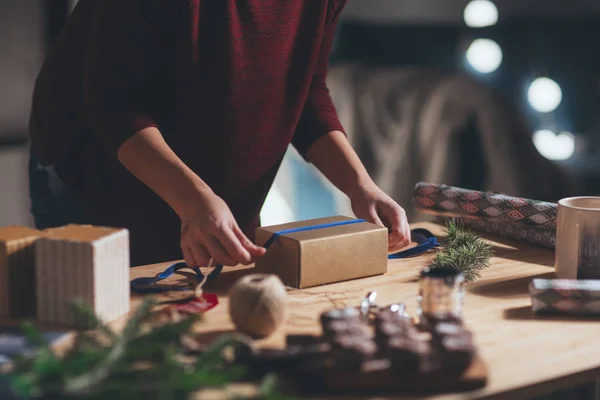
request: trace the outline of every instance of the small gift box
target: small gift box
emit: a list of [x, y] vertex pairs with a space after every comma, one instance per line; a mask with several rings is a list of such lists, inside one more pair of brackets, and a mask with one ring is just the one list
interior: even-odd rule
[[341, 216], [256, 228], [256, 244], [263, 247], [270, 241], [266, 255], [257, 260], [256, 267], [258, 272], [277, 275], [285, 285], [297, 288], [305, 288], [387, 273], [388, 230], [372, 223]]
[[533, 279], [530, 285], [529, 289], [532, 301], [532, 310], [537, 313], [569, 314], [578, 315], [600, 315], [600, 280], [576, 280], [554, 279]]
[[35, 276], [35, 257], [34, 244], [43, 232], [25, 227], [11, 226], [0, 228], [0, 318], [27, 318], [35, 316], [36, 297]]
[[108, 322], [129, 312], [130, 302], [129, 269], [129, 232], [125, 230], [92, 226], [69, 225], [64, 227], [46, 230], [42, 238], [36, 242], [37, 317], [39, 321], [71, 326], [76, 323], [72, 310], [72, 302], [78, 299], [89, 305], [101, 320]]

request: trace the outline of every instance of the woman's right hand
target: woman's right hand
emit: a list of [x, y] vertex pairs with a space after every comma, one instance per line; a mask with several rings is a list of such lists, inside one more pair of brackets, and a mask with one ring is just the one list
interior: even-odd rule
[[219, 264], [230, 266], [241, 264], [246, 265], [251, 264], [258, 257], [264, 255], [265, 249], [257, 246], [242, 232], [228, 206], [222, 199], [211, 191], [207, 190], [199, 194], [198, 198], [193, 200], [186, 211], [181, 217], [181, 247], [187, 265], [191, 267], [208, 266], [212, 258], [215, 265]]
[[168, 145], [157, 128], [151, 127], [140, 131], [125, 141], [118, 150], [119, 160], [128, 170], [161, 197], [181, 217], [181, 238], [180, 242], [184, 257], [188, 266], [193, 267], [207, 266], [212, 258], [215, 263], [229, 266], [241, 264], [247, 265], [265, 253], [265, 249], [256, 246], [243, 234], [226, 203], [211, 190], [206, 183], [179, 158]]

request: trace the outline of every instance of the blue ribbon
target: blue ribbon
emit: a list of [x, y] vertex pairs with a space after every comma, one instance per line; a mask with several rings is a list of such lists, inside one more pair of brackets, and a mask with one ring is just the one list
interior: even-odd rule
[[[182, 269], [190, 269], [195, 273], [197, 282], [201, 282], [205, 277], [199, 267], [188, 267], [185, 262], [180, 262], [170, 266], [164, 271], [153, 277], [145, 278], [137, 278], [131, 281], [131, 291], [138, 294], [157, 293], [172, 291], [181, 291], [190, 290], [186, 287], [176, 286], [153, 286], [158, 282], [168, 278], [176, 272]], [[415, 229], [411, 231], [411, 239], [419, 244], [416, 247], [393, 254], [388, 255], [388, 259], [399, 259], [411, 257], [424, 253], [433, 248], [439, 246], [437, 239], [432, 233], [425, 229]], [[283, 230], [273, 233], [263, 247], [267, 249], [282, 235], [293, 233], [361, 223], [367, 221], [360, 219], [351, 220], [311, 226]], [[206, 279], [209, 282], [217, 278], [223, 270], [223, 265], [216, 265], [214, 269]]]

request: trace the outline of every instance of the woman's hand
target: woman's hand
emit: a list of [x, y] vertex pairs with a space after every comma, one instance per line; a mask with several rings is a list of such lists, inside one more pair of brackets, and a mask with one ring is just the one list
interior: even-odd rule
[[157, 128], [148, 128], [138, 132], [122, 144], [118, 151], [119, 160], [130, 172], [149, 187], [171, 206], [181, 219], [181, 246], [187, 265], [191, 267], [207, 266], [212, 258], [215, 263], [230, 266], [240, 264], [249, 264], [265, 253], [265, 249], [257, 247], [242, 233], [226, 203], [211, 190], [205, 182], [188, 167], [182, 161], [167, 144]]
[[182, 215], [181, 236], [181, 246], [187, 265], [193, 267], [207, 266], [212, 258], [215, 264], [222, 264], [228, 266], [242, 264], [246, 265], [252, 263], [258, 257], [264, 255], [265, 249], [257, 246], [243, 234], [229, 208], [225, 202], [211, 191], [203, 191], [190, 205], [187, 211]]
[[395, 252], [409, 245], [411, 240], [410, 228], [407, 220], [405, 211], [397, 203], [374, 184], [370, 182], [371, 183], [359, 185], [351, 190], [349, 194], [353, 211], [358, 218], [363, 219], [381, 226], [387, 227], [389, 232], [389, 252]]

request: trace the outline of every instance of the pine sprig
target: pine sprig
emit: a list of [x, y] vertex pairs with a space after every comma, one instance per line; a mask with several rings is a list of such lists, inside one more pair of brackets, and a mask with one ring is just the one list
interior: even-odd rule
[[495, 255], [491, 244], [474, 233], [466, 229], [455, 220], [450, 218], [445, 227], [446, 235], [442, 242], [444, 248], [434, 258], [432, 262], [432, 267], [437, 268], [451, 268], [462, 272], [467, 282], [474, 281], [481, 277], [481, 272], [490, 266], [490, 259]]
[[[233, 364], [227, 356], [227, 351], [243, 343], [242, 338], [234, 336], [224, 336], [212, 345], [193, 362], [183, 361], [185, 350], [180, 339], [184, 336], [193, 336], [193, 327], [199, 318], [194, 316], [174, 322], [168, 322], [149, 330], [144, 325], [145, 321], [152, 320], [154, 303], [148, 299], [139, 307], [122, 332], [117, 334], [101, 322], [88, 307], [78, 301], [73, 304], [74, 310], [82, 321], [96, 328], [95, 332], [79, 332], [70, 351], [62, 358], [57, 357], [39, 331], [31, 324], [24, 327], [30, 342], [38, 349], [33, 357], [20, 356], [13, 361], [14, 367], [9, 375], [14, 393], [23, 398], [99, 399], [111, 398], [111, 400], [137, 398], [154, 399], [187, 399], [196, 391], [207, 388], [222, 388], [229, 384], [242, 380], [247, 374], [243, 367]], [[270, 377], [261, 387], [261, 395], [265, 398], [278, 398], [274, 377]], [[99, 340], [97, 335], [102, 335], [104, 340]]]

